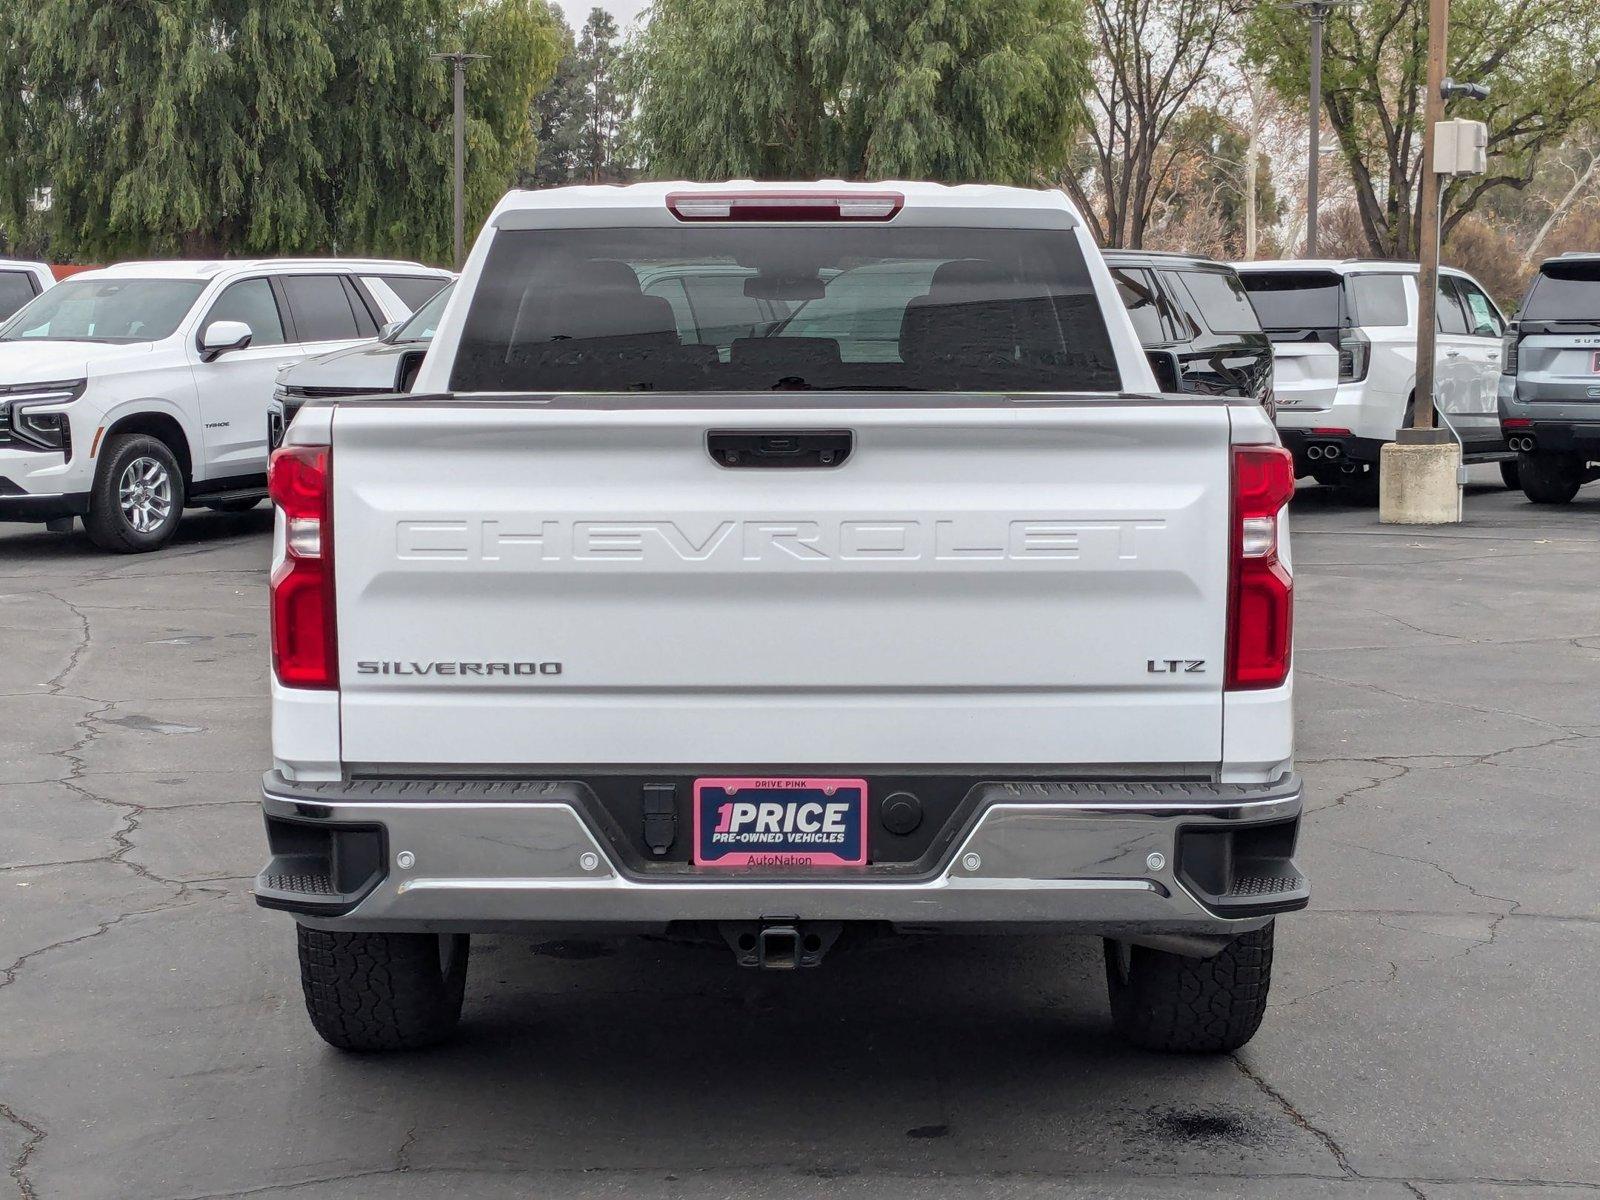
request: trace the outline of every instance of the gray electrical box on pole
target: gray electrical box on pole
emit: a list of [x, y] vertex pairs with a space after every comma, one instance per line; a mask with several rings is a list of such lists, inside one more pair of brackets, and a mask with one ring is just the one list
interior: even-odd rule
[[1433, 168], [1436, 173], [1446, 175], [1481, 174], [1487, 170], [1488, 127], [1484, 122], [1460, 119], [1439, 121], [1435, 127]]

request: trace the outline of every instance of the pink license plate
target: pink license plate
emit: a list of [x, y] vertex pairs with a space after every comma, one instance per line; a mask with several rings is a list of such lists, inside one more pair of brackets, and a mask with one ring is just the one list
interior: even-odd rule
[[696, 779], [693, 798], [694, 864], [700, 866], [800, 868], [865, 865], [867, 858], [867, 783], [862, 779], [834, 778], [741, 777]]

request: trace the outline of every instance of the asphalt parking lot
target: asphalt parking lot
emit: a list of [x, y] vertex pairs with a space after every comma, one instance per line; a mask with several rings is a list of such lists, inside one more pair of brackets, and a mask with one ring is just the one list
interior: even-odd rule
[[104, 557], [83, 539], [0, 525], [0, 1161], [0, 1196], [22, 1200], [233, 1197], [1007, 1197], [1551, 1197], [1600, 1191], [1600, 905], [1594, 880], [1600, 842], [1600, 484], [1563, 510], [1542, 510], [1487, 482], [1470, 490], [1467, 523], [1440, 531], [1378, 527], [1374, 513], [1313, 488], [1296, 499], [1299, 754], [1312, 802], [1301, 853], [1315, 886], [1312, 910], [1280, 922], [1272, 1006], [1261, 1034], [1235, 1058], [1184, 1060], [1130, 1052], [1111, 1040], [1097, 945], [1069, 940], [950, 939], [831, 958], [822, 971], [784, 976], [741, 974], [725, 952], [645, 941], [614, 945], [477, 939], [461, 1036], [450, 1047], [412, 1057], [345, 1058], [317, 1041], [303, 1015], [288, 918], [256, 909], [247, 890], [263, 853], [255, 793], [268, 753], [265, 573], [270, 514], [192, 515], [172, 547], [149, 557]]

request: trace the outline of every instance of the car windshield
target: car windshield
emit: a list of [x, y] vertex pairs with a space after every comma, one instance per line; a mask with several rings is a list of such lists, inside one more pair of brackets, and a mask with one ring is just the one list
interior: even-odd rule
[[67, 280], [20, 309], [0, 330], [0, 340], [51, 339], [116, 343], [156, 341], [169, 336], [177, 328], [204, 289], [205, 281], [164, 279], [106, 278]]
[[1338, 329], [1341, 325], [1341, 279], [1336, 273], [1324, 271], [1241, 271], [1241, 280], [1263, 328], [1272, 333]]
[[1052, 230], [818, 225], [784, 227], [719, 225], [550, 231], [505, 229], [496, 235], [469, 310], [451, 381], [455, 391], [617, 392], [622, 391], [751, 392], [795, 390], [883, 390], [965, 392], [1118, 391], [1121, 378], [1085, 260], [1074, 234]]
[[1600, 261], [1591, 260], [1579, 263], [1549, 263], [1542, 267], [1534, 282], [1520, 316], [1529, 320], [1600, 322]]
[[431, 341], [436, 332], [441, 316], [455, 285], [453, 281], [439, 291], [412, 314], [399, 328], [392, 339], [393, 343], [418, 343]]

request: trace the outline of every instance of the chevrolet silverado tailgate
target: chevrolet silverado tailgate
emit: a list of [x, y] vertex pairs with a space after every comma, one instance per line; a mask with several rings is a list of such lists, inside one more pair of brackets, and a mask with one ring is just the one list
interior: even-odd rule
[[[334, 528], [343, 760], [350, 765], [707, 764], [1215, 764], [1220, 754], [1230, 457], [1226, 407], [1108, 398], [1104, 402], [879, 396], [677, 400], [663, 396], [557, 401], [410, 401], [340, 405], [333, 423]], [[710, 433], [787, 437], [817, 432], [847, 439], [833, 466], [731, 466], [711, 456]]]

